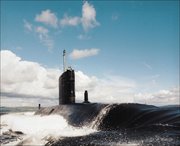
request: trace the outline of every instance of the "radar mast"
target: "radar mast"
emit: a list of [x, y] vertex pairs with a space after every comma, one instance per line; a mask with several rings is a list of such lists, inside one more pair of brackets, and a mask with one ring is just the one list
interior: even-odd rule
[[66, 70], [66, 50], [63, 50], [63, 72], [67, 71]]

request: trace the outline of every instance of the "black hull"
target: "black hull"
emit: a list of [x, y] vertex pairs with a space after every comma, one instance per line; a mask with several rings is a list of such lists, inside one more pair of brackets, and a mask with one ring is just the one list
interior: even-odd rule
[[[69, 105], [62, 105], [50, 107], [42, 108], [35, 113], [35, 114], [46, 115], [57, 114], [61, 115], [67, 120], [70, 125], [77, 126], [81, 126], [86, 125], [93, 122], [94, 120], [94, 126], [99, 129], [104, 130], [130, 129], [146, 129], [154, 127], [164, 127], [163, 125], [180, 130], [180, 113], [179, 108], [178, 106], [168, 107], [158, 107], [150, 105], [138, 104], [83, 104], [71, 104]], [[106, 113], [102, 114], [106, 109]]]

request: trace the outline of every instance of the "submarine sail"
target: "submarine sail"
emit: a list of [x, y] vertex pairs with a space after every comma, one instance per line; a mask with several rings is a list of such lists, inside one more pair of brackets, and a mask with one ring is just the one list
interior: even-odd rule
[[65, 49], [63, 52], [64, 71], [63, 73], [59, 78], [59, 105], [62, 104], [71, 104], [75, 103], [75, 76], [74, 69], [73, 71], [70, 67], [70, 69], [66, 69], [65, 64]]

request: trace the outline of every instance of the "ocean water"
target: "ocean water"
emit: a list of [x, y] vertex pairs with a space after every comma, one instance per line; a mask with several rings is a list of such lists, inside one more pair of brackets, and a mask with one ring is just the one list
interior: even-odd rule
[[26, 111], [23, 112], [23, 107], [21, 110], [17, 108], [9, 110], [4, 107], [1, 111], [1, 125], [0, 141], [1, 145], [36, 145], [57, 146], [55, 145], [63, 146], [67, 145], [78, 146], [80, 145], [103, 146], [142, 145], [170, 145], [180, 145], [180, 115], [178, 106], [166, 106], [158, 108], [156, 107], [148, 108], [144, 106], [133, 105], [133, 108], [136, 107], [137, 111], [133, 109], [131, 112], [132, 105], [127, 105], [125, 108], [128, 109], [128, 113], [124, 109], [124, 105], [109, 105], [104, 107], [97, 116], [92, 122], [87, 124], [80, 127], [74, 127], [68, 124], [68, 121], [60, 115], [34, 115], [36, 108], [26, 108]]
[[30, 111], [34, 112], [38, 110], [38, 107], [2, 107], [4, 106], [0, 107], [0, 115], [11, 113], [15, 113], [28, 112], [32, 112]]

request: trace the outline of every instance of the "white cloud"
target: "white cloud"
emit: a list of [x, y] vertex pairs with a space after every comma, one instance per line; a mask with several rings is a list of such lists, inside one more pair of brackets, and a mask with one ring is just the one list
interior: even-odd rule
[[[58, 80], [58, 76], [59, 70], [55, 69], [47, 69], [37, 63], [28, 61], [24, 61], [19, 57], [10, 51], [6, 50], [2, 50], [1, 53], [1, 91], [7, 93], [23, 94], [28, 95], [34, 96], [53, 97], [57, 96], [57, 91], [56, 93], [58, 83], [52, 81], [57, 81]], [[52, 86], [52, 82], [53, 82], [53, 85]]]
[[95, 27], [101, 24], [96, 20], [96, 11], [93, 5], [89, 4], [86, 0], [83, 4], [82, 9], [82, 17], [77, 16], [73, 16], [72, 18], [72, 16], [64, 15], [64, 19], [63, 17], [60, 21], [60, 26], [76, 26], [81, 24], [83, 28], [86, 32], [90, 29]]
[[76, 82], [76, 91], [79, 92], [84, 92], [86, 90], [93, 90], [93, 87], [94, 89], [98, 81], [98, 79], [94, 76], [90, 77], [86, 75], [81, 71], [77, 71], [76, 73], [76, 77], [75, 75], [77, 81], [79, 82]]
[[94, 7], [86, 1], [85, 1], [82, 8], [82, 25], [85, 31], [88, 31], [88, 29], [93, 28], [99, 25], [100, 25], [98, 21], [96, 19], [96, 11]]
[[81, 22], [81, 18], [76, 16], [75, 17], [67, 16], [69, 15], [64, 15], [64, 18], [60, 20], [60, 25], [63, 26], [76, 26], [80, 24]]
[[90, 100], [94, 102], [98, 102], [113, 103], [131, 102], [134, 102], [134, 98], [133, 98], [135, 87], [136, 89], [136, 84], [133, 80], [118, 76], [106, 75], [105, 77], [101, 78], [96, 78], [96, 83], [93, 89], [92, 87], [89, 94], [90, 98], [91, 96]]
[[[16, 101], [12, 99], [19, 99], [17, 105], [21, 105], [22, 102], [24, 105], [31, 104], [40, 103], [47, 104], [50, 99], [54, 99], [53, 103], [58, 103], [58, 78], [62, 72], [57, 69], [52, 69], [46, 68], [41, 65], [37, 63], [23, 60], [10, 51], [6, 50], [2, 50], [1, 53], [1, 92], [6, 94], [2, 96], [8, 96], [2, 99], [3, 104], [9, 105], [11, 104], [6, 102]], [[109, 101], [113, 102], [111, 98], [114, 98], [114, 102], [118, 100], [120, 101], [127, 100], [132, 101], [132, 98], [128, 95], [135, 86], [135, 83], [132, 81], [117, 77], [111, 76], [106, 76], [106, 78], [100, 79], [94, 76], [89, 76], [85, 74], [81, 71], [75, 71], [76, 81], [76, 96], [78, 101], [83, 101], [84, 90], [88, 90], [89, 92], [90, 101], [95, 102], [109, 102]], [[120, 98], [122, 94], [124, 97]]]
[[[99, 25], [99, 23], [96, 19], [96, 11], [93, 5], [89, 4], [87, 1], [83, 3], [82, 10], [82, 16], [68, 16], [66, 13], [62, 19], [58, 19], [55, 13], [54, 13], [49, 9], [44, 10], [39, 13], [41, 14], [37, 14], [34, 19], [37, 22], [35, 23], [40, 22], [46, 25], [48, 25], [53, 27], [57, 29], [54, 29], [50, 28], [48, 29], [43, 26], [37, 26], [37, 24], [33, 24], [28, 22], [29, 21], [24, 20], [24, 28], [30, 32], [34, 33], [37, 35], [38, 33], [38, 38], [39, 38], [41, 43], [48, 48], [49, 51], [53, 51], [52, 50], [54, 46], [54, 42], [52, 38], [49, 34], [52, 36], [53, 32], [55, 34], [60, 31], [58, 29], [59, 28], [58, 26], [64, 27], [65, 26], [75, 26], [82, 25], [83, 29], [84, 29], [85, 33], [90, 29], [95, 27]], [[87, 40], [91, 38], [85, 34], [81, 34], [77, 37], [82, 40]]]
[[51, 52], [54, 46], [54, 42], [52, 38], [51, 38], [49, 34], [49, 30], [46, 28], [42, 26], [36, 26], [30, 23], [25, 20], [24, 21], [24, 25], [25, 29], [29, 31], [30, 32], [35, 34], [35, 36], [37, 36], [42, 44], [48, 48], [48, 52], [49, 51]]
[[74, 59], [78, 59], [88, 57], [97, 55], [99, 53], [99, 49], [93, 48], [91, 49], [83, 49], [85, 50], [74, 49], [70, 55], [71, 58]]
[[[1, 50], [1, 96], [2, 94], [1, 102], [1, 106], [12, 106], [12, 104], [16, 106], [20, 106], [25, 105], [35, 106], [41, 103], [43, 107], [44, 105], [49, 106], [54, 104], [58, 105], [58, 78], [62, 72], [60, 70], [51, 68], [46, 68], [39, 64], [39, 63], [28, 61], [23, 60], [15, 54], [8, 50]], [[84, 91], [88, 89], [89, 96], [89, 100], [92, 102], [118, 103], [127, 102], [134, 102], [151, 104], [160, 105], [174, 104], [178, 104], [179, 94], [179, 87], [168, 90], [161, 90], [156, 93], [141, 93], [135, 94], [137, 84], [134, 80], [118, 76], [110, 75], [106, 75], [100, 78], [93, 76], [89, 76], [85, 74], [81, 71], [75, 71], [75, 78], [76, 82], [75, 86], [76, 92], [76, 101], [83, 101]]]
[[24, 21], [24, 28], [29, 31], [32, 31], [33, 30], [32, 25], [32, 24], [25, 20]]
[[34, 30], [38, 33], [45, 35], [47, 35], [49, 31], [47, 31], [49, 30], [41, 26], [36, 27], [36, 30]]
[[137, 102], [149, 104], [162, 105], [167, 105], [178, 104], [179, 102], [180, 91], [179, 87], [174, 87], [174, 88], [167, 90], [161, 90], [156, 93], [141, 93], [135, 94], [135, 101]]
[[54, 41], [52, 40], [48, 34], [49, 32], [49, 30], [44, 27], [40, 26], [36, 26], [38, 27], [35, 27], [35, 31], [38, 35], [39, 39], [40, 39], [41, 43], [48, 47], [48, 50], [51, 51], [54, 45]]
[[54, 13], [53, 13], [48, 9], [43, 11], [42, 10], [41, 14], [37, 14], [35, 18], [35, 19], [37, 22], [41, 22], [54, 27], [57, 27], [58, 19]]

